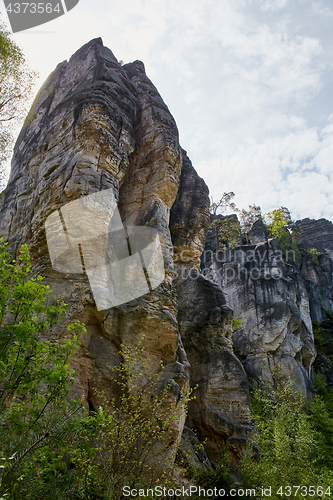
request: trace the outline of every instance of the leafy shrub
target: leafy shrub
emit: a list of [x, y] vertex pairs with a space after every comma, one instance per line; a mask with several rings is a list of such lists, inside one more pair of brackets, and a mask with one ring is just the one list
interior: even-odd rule
[[[265, 391], [261, 389], [256, 389], [253, 394], [253, 410], [258, 429], [258, 443], [261, 449], [261, 459], [257, 462], [252, 456], [252, 451], [248, 450], [243, 459], [240, 468], [243, 485], [254, 487], [260, 491], [260, 487], [272, 487], [272, 499], [282, 498], [278, 493], [280, 487], [284, 488], [302, 485], [322, 486], [326, 488], [332, 484], [332, 470], [325, 466], [322, 455], [324, 451], [321, 435], [314, 424], [313, 416], [320, 412], [319, 402], [315, 403], [310, 414], [305, 413], [305, 400], [293, 390], [291, 384], [278, 385], [275, 393]], [[297, 490], [293, 498], [303, 498], [302, 492]], [[324, 414], [323, 421], [332, 420], [332, 415]]]
[[[228, 449], [226, 447], [222, 447], [218, 465], [215, 469], [211, 470], [199, 470], [194, 473], [193, 478], [195, 483], [202, 488], [207, 489], [217, 490], [224, 489], [227, 493], [230, 489], [235, 487], [235, 484], [230, 474], [230, 458]], [[212, 499], [221, 497], [210, 496]]]
[[243, 320], [235, 316], [234, 316], [232, 320], [232, 326], [233, 330], [235, 330], [240, 327], [243, 322]]
[[314, 247], [312, 247], [312, 248], [308, 250], [308, 252], [310, 256], [313, 261], [313, 262], [317, 263], [318, 261], [319, 255], [320, 257], [320, 252]]
[[165, 380], [166, 376], [162, 364], [160, 373], [152, 374], [144, 361], [140, 344], [133, 351], [122, 345], [123, 362], [113, 369], [120, 392], [120, 404], [117, 405], [115, 399], [109, 401], [101, 394], [103, 402], [97, 412], [92, 412], [83, 422], [81, 434], [81, 445], [74, 450], [73, 459], [74, 465], [85, 472], [85, 482], [83, 486], [84, 498], [96, 498], [111, 499], [120, 498], [123, 484], [129, 486], [139, 482], [168, 481], [168, 470], [171, 470], [179, 443], [177, 439], [179, 422], [184, 421], [186, 405], [191, 397], [180, 391], [177, 398], [173, 393], [173, 383]]
[[[19, 262], [14, 262], [0, 239], [0, 440], [1, 444], [0, 459], [0, 496], [7, 499], [26, 498], [44, 498], [53, 480], [58, 480], [60, 472], [66, 468], [62, 460], [64, 443], [68, 443], [75, 432], [73, 427], [76, 415], [81, 411], [81, 403], [68, 403], [66, 399], [74, 374], [69, 368], [69, 361], [77, 344], [77, 333], [84, 326], [78, 323], [69, 326], [70, 335], [65, 340], [45, 340], [44, 334], [47, 328], [54, 325], [65, 314], [64, 303], [59, 308], [55, 305], [47, 305], [47, 299], [51, 299], [49, 287], [42, 284], [43, 277], [32, 278], [30, 268], [30, 260], [27, 247], [23, 244], [19, 257]], [[55, 498], [50, 494], [47, 498]]]

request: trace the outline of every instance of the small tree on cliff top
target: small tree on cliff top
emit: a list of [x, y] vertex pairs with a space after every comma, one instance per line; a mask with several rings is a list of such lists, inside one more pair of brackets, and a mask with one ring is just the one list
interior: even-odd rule
[[254, 204], [253, 205], [249, 205], [249, 210], [242, 209], [238, 210], [237, 211], [240, 222], [241, 230], [242, 234], [246, 235], [245, 236], [248, 241], [248, 234], [251, 229], [253, 225], [257, 220], [261, 218], [261, 207]]
[[[215, 230], [216, 248], [219, 248], [222, 241], [228, 246], [237, 246], [241, 234], [245, 235], [248, 240], [248, 233], [255, 221], [261, 218], [261, 207], [254, 204], [249, 206], [249, 210], [242, 209], [238, 209], [235, 204], [231, 200], [236, 195], [232, 192], [224, 193], [220, 200], [216, 203], [212, 202], [210, 206], [210, 210], [212, 215], [211, 227]], [[221, 219], [217, 217], [217, 211], [220, 210], [222, 212], [229, 208], [237, 213], [237, 219], [231, 216]]]
[[265, 224], [270, 233], [271, 237], [279, 239], [280, 248], [284, 254], [289, 246], [294, 251], [296, 263], [299, 260], [300, 254], [297, 244], [299, 240], [300, 231], [298, 227], [292, 219], [289, 209], [286, 207], [281, 206], [281, 207], [265, 214], [264, 219]]
[[218, 202], [214, 202], [212, 197], [211, 199], [210, 212], [212, 215], [211, 227], [215, 230], [216, 246], [217, 250], [220, 246], [220, 236], [224, 239], [229, 240], [231, 233], [235, 233], [235, 223], [229, 221], [229, 218], [222, 220], [217, 217], [217, 211], [224, 212], [228, 208], [232, 210], [236, 210], [236, 205], [231, 201], [235, 195], [233, 192], [225, 192], [222, 196]]

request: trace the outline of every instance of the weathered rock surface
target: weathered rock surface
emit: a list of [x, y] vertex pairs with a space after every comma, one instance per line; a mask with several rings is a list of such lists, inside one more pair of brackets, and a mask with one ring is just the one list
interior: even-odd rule
[[[58, 65], [38, 94], [15, 146], [10, 180], [6, 189], [0, 215], [0, 235], [9, 242], [11, 251], [17, 254], [20, 244], [27, 243], [30, 250], [34, 273], [43, 275], [58, 301], [68, 303], [66, 316], [61, 324], [48, 333], [52, 336], [64, 336], [68, 324], [76, 320], [85, 322], [88, 334], [82, 337], [82, 346], [72, 362], [76, 372], [75, 395], [85, 394], [87, 406], [92, 410], [99, 405], [98, 390], [110, 397], [117, 396], [119, 390], [110, 367], [122, 362], [121, 343], [134, 350], [142, 338], [143, 355], [152, 371], [160, 371], [160, 359], [165, 366], [164, 383], [170, 383], [175, 404], [190, 387], [198, 386], [190, 403], [183, 452], [197, 443], [191, 429], [217, 453], [221, 444], [225, 442], [236, 457], [255, 438], [249, 394], [249, 380], [263, 378], [272, 383], [277, 376], [290, 380], [306, 395], [311, 394], [311, 372], [315, 355], [311, 319], [322, 323], [333, 310], [333, 224], [323, 219], [298, 221], [304, 252], [315, 246], [320, 253], [317, 261], [308, 256], [303, 258], [301, 270], [284, 262], [276, 240], [267, 241], [267, 232], [259, 220], [248, 235], [252, 244], [213, 255], [212, 241], [208, 241], [208, 267], [213, 260], [213, 272], [207, 277], [200, 273], [200, 258], [203, 251], [210, 221], [208, 187], [197, 174], [185, 152], [180, 146], [175, 122], [158, 92], [146, 75], [143, 63], [138, 61], [122, 66], [98, 38], [85, 45], [69, 60]], [[98, 311], [86, 273], [58, 271], [52, 267], [46, 240], [45, 221], [51, 214], [69, 203], [106, 190], [112, 190], [125, 228], [143, 226], [158, 231], [163, 252], [165, 278], [159, 286], [142, 296], [113, 308]], [[98, 224], [81, 213], [78, 222], [85, 234], [93, 234]], [[317, 357], [317, 368], [331, 384], [330, 361]], [[184, 426], [184, 413], [174, 427], [171, 442], [179, 442]], [[233, 314], [243, 321], [234, 332]], [[206, 461], [206, 456], [194, 458], [194, 462]]]
[[251, 229], [248, 234], [249, 242], [250, 240], [251, 244], [256, 245], [264, 242], [268, 240], [269, 238], [269, 232], [265, 226], [263, 221], [261, 217], [259, 219], [255, 221]]
[[[303, 251], [303, 256], [301, 268], [301, 272], [308, 290], [312, 320], [320, 323], [328, 318], [326, 312], [333, 315], [333, 223], [325, 219], [314, 220], [312, 219], [305, 219], [296, 222], [300, 230], [301, 247]], [[312, 256], [307, 252], [314, 247], [319, 253], [318, 257]]]
[[[199, 273], [199, 258], [204, 248], [206, 235], [209, 224], [209, 204], [208, 191], [202, 180], [198, 177], [186, 156], [185, 158], [178, 193], [171, 211], [170, 225], [175, 255], [175, 281], [178, 298], [178, 320], [182, 341], [191, 366], [190, 377], [192, 387], [197, 386], [194, 399], [189, 403], [188, 426], [197, 430], [199, 438], [207, 440], [211, 448], [218, 453], [221, 444], [227, 441], [232, 452], [237, 455], [248, 441], [253, 437], [253, 424], [251, 413], [248, 382], [243, 366], [234, 354], [231, 337], [233, 312], [228, 305], [220, 287]], [[242, 442], [242, 447], [237, 446]]]
[[[61, 325], [49, 332], [50, 336], [63, 336], [68, 324], [78, 319], [87, 325], [87, 334], [82, 339], [82, 346], [72, 362], [76, 372], [75, 393], [80, 396], [83, 390], [90, 409], [96, 409], [99, 403], [98, 391], [104, 391], [108, 397], [117, 396], [119, 390], [109, 367], [118, 365], [123, 360], [119, 352], [122, 344], [134, 350], [142, 338], [143, 355], [152, 371], [159, 371], [161, 359], [165, 367], [164, 375], [165, 383], [171, 383], [175, 403], [188, 390], [190, 370], [188, 355], [193, 363], [191, 370], [192, 386], [199, 384], [196, 402], [191, 403], [189, 422], [216, 447], [226, 439], [233, 438], [233, 451], [237, 442], [246, 442], [253, 429], [246, 376], [243, 367], [232, 351], [231, 328], [232, 312], [218, 286], [197, 273], [195, 280], [184, 278], [178, 272], [198, 268], [209, 222], [209, 204], [208, 189], [203, 180], [197, 175], [186, 154], [179, 145], [177, 128], [173, 118], [158, 92], [146, 75], [143, 64], [139, 61], [121, 66], [110, 50], [104, 47], [99, 38], [83, 46], [71, 59], [60, 64], [47, 80], [38, 94], [16, 144], [9, 183], [4, 193], [4, 201], [0, 217], [0, 232], [15, 254], [21, 244], [27, 243], [30, 250], [34, 273], [43, 275], [58, 301], [68, 303], [66, 316]], [[74, 272], [60, 272], [52, 267], [46, 241], [45, 221], [54, 212], [72, 202], [105, 190], [113, 191], [124, 227], [145, 226], [158, 230], [163, 251], [165, 279], [157, 288], [137, 299], [106, 310], [98, 310], [86, 274], [80, 274], [81, 261]], [[78, 226], [86, 234], [95, 234], [95, 220], [79, 213]], [[170, 441], [179, 442], [184, 424], [184, 415], [180, 416]], [[171, 222], [172, 240], [169, 226], [171, 206]], [[96, 255], [100, 253], [96, 242]]]
[[[27, 243], [31, 253], [34, 272], [45, 276], [48, 284], [59, 301], [63, 300], [68, 305], [65, 319], [54, 335], [63, 335], [68, 324], [78, 319], [87, 325], [88, 334], [82, 338], [82, 347], [73, 362], [76, 373], [75, 389], [79, 395], [84, 390], [90, 408], [96, 408], [99, 399], [94, 390], [105, 392], [110, 398], [116, 391], [116, 385], [112, 382], [113, 374], [106, 365], [116, 366], [121, 360], [119, 353], [121, 343], [133, 349], [144, 335], [144, 354], [152, 371], [158, 371], [161, 359], [165, 366], [165, 377], [173, 385], [175, 401], [179, 396], [179, 390], [188, 386], [188, 364], [179, 336], [177, 320], [177, 296], [172, 282], [173, 272], [173, 249], [169, 228], [169, 212], [177, 193], [182, 162], [182, 155], [175, 122], [155, 87], [146, 76], [143, 64], [139, 62], [121, 66], [110, 50], [103, 46], [101, 39], [96, 39], [83, 46], [71, 59], [60, 64], [47, 80], [38, 94], [15, 146], [11, 173], [0, 218], [0, 233], [10, 244], [12, 251], [17, 252], [19, 245]], [[124, 225], [144, 225], [158, 230], [163, 247], [166, 276], [162, 284], [152, 292], [121, 306], [103, 311], [97, 311], [86, 274], [60, 273], [52, 268], [48, 252], [44, 224], [49, 215], [64, 205], [81, 197], [111, 188], [118, 203]], [[184, 422], [180, 419], [174, 431], [173, 440], [179, 440]], [[91, 227], [83, 227], [83, 231], [94, 232], [93, 222]]]
[[197, 469], [208, 470], [212, 470], [212, 466], [205, 451], [202, 446], [199, 440], [193, 431], [188, 427], [184, 426], [182, 437], [178, 452], [178, 455], [181, 461], [185, 464], [195, 466], [193, 467]]
[[185, 151], [183, 149], [183, 164], [180, 179], [180, 183], [176, 198], [170, 214], [170, 225], [174, 249], [174, 259], [175, 263], [184, 264], [199, 267], [201, 254], [202, 254], [209, 224], [209, 191], [204, 181], [197, 174], [192, 164]]
[[301, 233], [301, 240], [302, 244], [306, 249], [315, 248], [322, 253], [327, 253], [333, 259], [333, 223], [328, 220], [323, 218], [318, 220], [306, 218], [295, 222], [300, 229]]
[[277, 240], [273, 240], [255, 245], [245, 245], [232, 250], [218, 251], [214, 261], [214, 277], [225, 293], [228, 305], [233, 309], [235, 314], [242, 322], [233, 335], [234, 348], [250, 378], [256, 380], [263, 379], [273, 385], [276, 378], [292, 380], [295, 387], [308, 397], [311, 392], [311, 367], [316, 354], [313, 338], [308, 296], [304, 282], [295, 265], [289, 265], [284, 262]]

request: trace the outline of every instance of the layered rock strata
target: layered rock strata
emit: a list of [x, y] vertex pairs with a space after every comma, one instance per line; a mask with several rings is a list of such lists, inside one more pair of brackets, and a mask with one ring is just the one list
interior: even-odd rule
[[[328, 315], [333, 314], [333, 223], [325, 219], [313, 220], [315, 219], [305, 219], [296, 222], [300, 232], [301, 247], [303, 251], [303, 256], [301, 268], [302, 277], [304, 277], [309, 296], [312, 320], [319, 323], [328, 319]], [[311, 254], [311, 248], [315, 253]]]
[[[98, 392], [104, 391], [109, 398], [117, 395], [117, 386], [113, 380], [114, 374], [108, 368], [119, 364], [121, 344], [134, 349], [142, 338], [143, 355], [152, 371], [158, 371], [161, 359], [165, 367], [164, 374], [165, 382], [173, 385], [173, 396], [176, 403], [182, 389], [187, 391], [189, 366], [179, 336], [177, 320], [177, 297], [172, 283], [173, 273], [173, 249], [169, 228], [169, 212], [176, 196], [182, 164], [182, 156], [176, 124], [158, 92], [146, 75], [143, 64], [138, 61], [121, 67], [110, 50], [103, 46], [101, 39], [91, 41], [74, 54], [71, 59], [58, 65], [39, 92], [16, 143], [9, 182], [4, 194], [4, 204], [1, 212], [0, 233], [10, 244], [11, 250], [16, 254], [21, 244], [27, 243], [30, 250], [34, 273], [43, 275], [58, 301], [68, 303], [66, 316], [62, 324], [48, 335], [64, 335], [68, 324], [76, 320], [85, 322], [88, 334], [82, 337], [82, 346], [72, 363], [76, 373], [75, 390], [78, 395], [84, 391], [90, 409], [97, 408], [99, 401]], [[118, 205], [124, 226], [145, 226], [158, 231], [163, 251], [165, 279], [155, 290], [125, 304], [102, 311], [97, 310], [86, 274], [75, 272], [62, 273], [52, 268], [45, 233], [45, 221], [53, 213], [71, 202], [110, 189]], [[79, 212], [75, 217], [83, 234], [95, 234], [94, 221]], [[175, 427], [172, 441], [179, 440], [184, 423], [181, 417]]]
[[[102, 390], [110, 398], [119, 396], [119, 390], [110, 369], [122, 361], [121, 344], [134, 350], [142, 339], [143, 356], [152, 372], [160, 371], [160, 360], [164, 365], [162, 385], [171, 385], [174, 404], [188, 391], [191, 359], [192, 386], [199, 384], [196, 401], [190, 406], [189, 423], [217, 447], [226, 439], [230, 439], [230, 447], [237, 451], [239, 443], [247, 440], [252, 428], [248, 389], [244, 369], [232, 351], [231, 332], [232, 313], [219, 286], [200, 275], [194, 280], [182, 277], [178, 271], [194, 266], [198, 270], [200, 255], [203, 249], [209, 218], [208, 190], [203, 180], [199, 178], [179, 143], [176, 124], [167, 107], [139, 61], [121, 66], [110, 50], [104, 47], [100, 38], [91, 41], [74, 54], [71, 59], [60, 64], [47, 80], [37, 96], [16, 143], [9, 182], [5, 192], [0, 218], [0, 235], [9, 242], [11, 251], [16, 255], [21, 244], [27, 243], [31, 253], [33, 272], [44, 276], [58, 302], [64, 301], [67, 305], [66, 316], [61, 324], [48, 333], [49, 337], [60, 337], [66, 334], [67, 325], [76, 320], [86, 323], [87, 334], [82, 337], [82, 346], [72, 362], [76, 375], [73, 395], [80, 396], [84, 390], [87, 405], [92, 411], [98, 407]], [[84, 241], [90, 238], [89, 262], [95, 258], [107, 265], [111, 246], [125, 252], [126, 248], [110, 236], [104, 258], [100, 248], [100, 241], [92, 239], [99, 227], [111, 224], [111, 218], [123, 236], [132, 226], [150, 228], [158, 233], [163, 253], [164, 280], [160, 285], [132, 300], [109, 309], [97, 308], [87, 275], [85, 245], [80, 245], [80, 234]], [[77, 247], [68, 266], [52, 267], [45, 229], [45, 221], [55, 220], [60, 228], [58, 236], [51, 223], [51, 241], [59, 250], [58, 237], [68, 244], [72, 237], [69, 226], [75, 229]], [[111, 215], [97, 220], [99, 193], [109, 192], [117, 204], [121, 218], [115, 223]], [[178, 443], [185, 422], [183, 413], [174, 426], [170, 443]], [[88, 216], [84, 208], [89, 197], [94, 208]], [[171, 217], [172, 239], [169, 227], [171, 206]]]
[[222, 444], [226, 442], [234, 455], [238, 455], [252, 437], [254, 428], [251, 413], [248, 382], [243, 366], [233, 352], [232, 335], [233, 330], [232, 325], [233, 311], [227, 304], [224, 294], [218, 285], [204, 276], [199, 271], [199, 257], [202, 253], [209, 224], [209, 203], [208, 190], [203, 181], [198, 177], [184, 151], [184, 159], [180, 184], [176, 199], [171, 211], [170, 224], [175, 256], [175, 282], [178, 298], [178, 320], [182, 341], [191, 367], [190, 374], [191, 386], [196, 387], [194, 400], [189, 403], [188, 426], [197, 431], [200, 438], [206, 440], [212, 449], [218, 453]]

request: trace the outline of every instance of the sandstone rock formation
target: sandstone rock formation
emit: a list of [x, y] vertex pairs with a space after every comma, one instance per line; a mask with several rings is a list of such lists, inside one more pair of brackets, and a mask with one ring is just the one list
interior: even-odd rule
[[[34, 273], [43, 275], [58, 301], [68, 304], [66, 316], [61, 325], [47, 333], [51, 336], [64, 336], [68, 324], [78, 319], [86, 324], [88, 334], [82, 337], [82, 346], [72, 363], [76, 373], [75, 390], [77, 396], [84, 391], [88, 408], [96, 409], [99, 403], [98, 391], [104, 391], [108, 397], [117, 396], [117, 386], [110, 368], [119, 364], [121, 343], [133, 350], [142, 338], [143, 354], [152, 371], [159, 371], [161, 359], [165, 367], [164, 382], [171, 385], [175, 405], [189, 385], [198, 383], [197, 400], [190, 408], [189, 423], [216, 446], [228, 437], [234, 450], [253, 432], [247, 382], [243, 367], [232, 351], [231, 332], [232, 312], [218, 286], [199, 274], [195, 280], [179, 278], [179, 270], [199, 265], [209, 219], [209, 205], [208, 190], [203, 180], [199, 178], [179, 144], [176, 124], [158, 92], [146, 75], [143, 64], [139, 61], [121, 66], [110, 50], [104, 47], [100, 38], [91, 41], [74, 54], [70, 60], [60, 63], [44, 84], [37, 96], [16, 143], [9, 182], [5, 192], [0, 217], [0, 235], [10, 243], [10, 249], [16, 255], [21, 244], [27, 243], [30, 250]], [[49, 216], [68, 204], [106, 190], [111, 190], [117, 202], [124, 227], [145, 226], [157, 230], [162, 244], [165, 273], [165, 279], [157, 288], [134, 300], [106, 310], [98, 310], [86, 274], [79, 272], [84, 263], [82, 250], [76, 271], [61, 272], [52, 268], [46, 240], [45, 222]], [[78, 228], [85, 234], [94, 234], [94, 219], [78, 212]], [[185, 422], [183, 414], [174, 427], [170, 442], [178, 442]], [[170, 208], [174, 205], [171, 219], [172, 239], [169, 227]], [[189, 357], [192, 364], [190, 381]]]
[[215, 280], [222, 288], [226, 296], [228, 305], [233, 309], [235, 314], [242, 322], [233, 335], [234, 348], [251, 380], [263, 380], [273, 385], [276, 379], [292, 380], [294, 386], [306, 396], [311, 395], [311, 367], [316, 355], [313, 338], [308, 296], [303, 278], [295, 265], [286, 264], [283, 258], [277, 240], [273, 239], [256, 245], [246, 245], [233, 249], [216, 252], [213, 266]]
[[[332, 222], [325, 219], [313, 220], [315, 219], [304, 219], [296, 222], [300, 232], [300, 246], [303, 256], [301, 266], [301, 271], [307, 290], [309, 298], [311, 318], [314, 323], [318, 348], [318, 354], [314, 363], [314, 368], [316, 372], [321, 374], [326, 380], [328, 389], [333, 390], [333, 329], [332, 325], [333, 313], [333, 226]], [[313, 249], [314, 253], [310, 254]]]
[[[159, 372], [161, 359], [165, 367], [160, 386], [170, 385], [174, 405], [191, 387], [196, 387], [194, 400], [190, 402], [182, 449], [183, 453], [197, 441], [193, 431], [217, 453], [225, 441], [235, 457], [255, 438], [249, 394], [249, 382], [261, 378], [271, 383], [278, 377], [290, 380], [308, 397], [312, 390], [312, 368], [315, 355], [311, 319], [320, 322], [328, 319], [333, 310], [332, 256], [333, 248], [333, 224], [328, 221], [300, 221], [303, 257], [301, 268], [285, 263], [276, 240], [267, 240], [267, 233], [261, 222], [256, 223], [249, 235], [251, 243], [229, 251], [209, 252], [205, 267], [213, 266], [213, 272], [206, 276], [200, 272], [200, 262], [210, 221], [208, 188], [197, 174], [185, 152], [180, 146], [176, 124], [167, 107], [139, 61], [121, 66], [110, 50], [104, 47], [100, 38], [91, 41], [74, 54], [71, 59], [60, 64], [47, 80], [37, 96], [16, 143], [10, 176], [0, 213], [0, 236], [9, 242], [11, 251], [16, 255], [21, 244], [27, 243], [30, 250], [34, 273], [43, 275], [58, 301], [67, 303], [67, 312], [62, 324], [47, 333], [51, 337], [64, 336], [69, 323], [79, 319], [87, 325], [87, 334], [82, 337], [82, 346], [72, 362], [76, 375], [74, 390], [76, 396], [85, 393], [87, 408], [96, 409], [100, 401], [98, 391], [104, 391], [109, 398], [119, 395], [111, 368], [122, 362], [121, 344], [134, 350], [142, 338], [143, 356], [152, 372]], [[118, 222], [127, 242], [122, 250], [130, 251], [129, 229], [135, 225], [157, 231], [162, 246], [165, 275], [162, 283], [141, 296], [112, 308], [98, 311], [85, 269], [85, 254], [76, 250], [80, 261], [75, 269], [62, 272], [52, 266], [46, 237], [45, 222], [49, 216], [66, 206], [107, 190], [115, 197], [121, 218]], [[84, 211], [76, 213], [78, 237], [95, 234], [98, 223]], [[185, 420], [184, 412], [173, 428], [169, 443], [179, 443]], [[332, 384], [330, 363], [325, 357], [318, 359], [318, 368]], [[109, 251], [120, 243], [110, 236], [104, 264], [109, 265]], [[92, 240], [91, 257], [101, 258], [98, 239]], [[315, 246], [321, 254], [316, 261], [306, 251]], [[243, 321], [236, 330], [233, 315]], [[209, 462], [203, 454], [194, 463]]]
[[247, 378], [243, 366], [234, 354], [231, 336], [233, 312], [227, 304], [221, 288], [199, 272], [199, 258], [204, 248], [206, 235], [209, 224], [209, 204], [208, 191], [202, 180], [198, 178], [184, 151], [184, 159], [180, 184], [176, 199], [171, 211], [170, 224], [172, 238], [175, 249], [175, 281], [178, 298], [178, 323], [184, 347], [191, 366], [190, 377], [192, 387], [197, 386], [194, 400], [189, 403], [188, 425], [197, 430], [201, 439], [207, 439], [211, 447], [218, 453], [221, 444], [226, 441], [231, 451], [237, 455], [248, 441], [253, 437], [253, 426]]
[[[65, 319], [54, 335], [63, 335], [68, 324], [77, 319], [87, 324], [88, 334], [82, 338], [82, 347], [73, 362], [76, 373], [75, 389], [80, 395], [84, 389], [90, 409], [97, 408], [98, 400], [95, 390], [104, 391], [109, 398], [117, 392], [112, 373], [107, 365], [114, 366], [122, 360], [119, 354], [121, 344], [134, 348], [143, 337], [144, 354], [152, 371], [158, 371], [161, 359], [165, 366], [165, 378], [173, 385], [175, 402], [181, 389], [187, 390], [189, 365], [181, 345], [177, 321], [177, 299], [173, 284], [173, 249], [169, 228], [169, 212], [177, 193], [182, 162], [182, 156], [176, 124], [156, 89], [147, 77], [141, 61], [121, 66], [110, 50], [104, 47], [100, 38], [91, 41], [74, 54], [70, 60], [59, 64], [40, 90], [16, 143], [9, 182], [5, 193], [1, 219], [0, 234], [8, 241], [14, 253], [22, 243], [29, 243], [34, 273], [43, 275], [58, 301], [62, 300], [68, 305]], [[145, 226], [157, 229], [162, 243], [166, 276], [162, 284], [152, 292], [121, 306], [103, 311], [97, 311], [86, 274], [61, 273], [52, 268], [47, 245], [44, 225], [47, 217], [56, 210], [72, 201], [107, 189], [112, 190], [117, 201], [123, 224], [131, 226]], [[184, 422], [180, 418], [172, 440], [179, 440]], [[84, 226], [84, 214], [81, 215], [82, 232], [93, 232], [95, 227]]]
[[[304, 219], [296, 222], [300, 230], [301, 247], [304, 251], [304, 257], [302, 261], [301, 272], [304, 277], [309, 296], [312, 320], [320, 323], [328, 318], [325, 311], [329, 314], [333, 314], [333, 223], [325, 219], [316, 220], [310, 219]], [[317, 258], [308, 253], [310, 249], [315, 249], [319, 252]]]
[[333, 223], [323, 218], [318, 220], [306, 218], [295, 222], [300, 229], [301, 233], [301, 241], [303, 246], [307, 249], [314, 247], [321, 252], [327, 254], [333, 259]]

